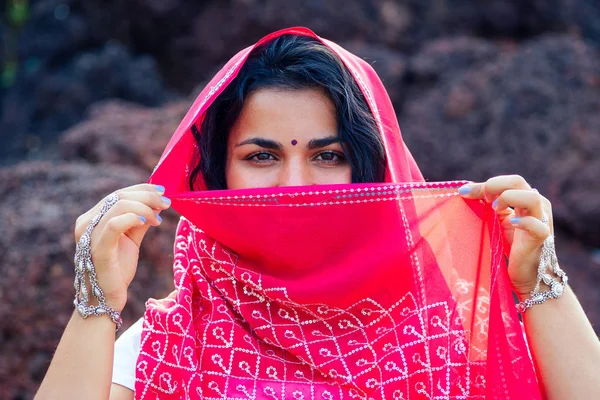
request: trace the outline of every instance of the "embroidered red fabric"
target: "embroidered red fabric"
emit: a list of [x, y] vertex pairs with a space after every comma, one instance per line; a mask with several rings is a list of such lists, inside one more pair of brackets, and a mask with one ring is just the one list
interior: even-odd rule
[[[181, 214], [174, 245], [174, 291], [167, 299], [148, 300], [136, 373], [136, 399], [541, 399], [540, 392], [518, 319], [504, 262], [505, 246], [494, 210], [486, 202], [462, 199], [455, 190], [466, 182], [425, 182], [411, 154], [403, 143], [392, 105], [380, 79], [366, 62], [305, 28], [297, 27], [274, 32], [232, 58], [204, 89], [171, 139], [149, 182], [163, 184], [175, 210]], [[207, 107], [235, 76], [249, 53], [257, 45], [286, 33], [313, 36], [336, 52], [356, 79], [375, 117], [385, 145], [388, 166], [385, 183], [186, 192], [186, 182], [195, 144], [189, 127], [200, 122]]]

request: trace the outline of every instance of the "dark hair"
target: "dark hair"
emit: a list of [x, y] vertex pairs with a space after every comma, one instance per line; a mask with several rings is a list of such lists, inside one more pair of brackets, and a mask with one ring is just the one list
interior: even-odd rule
[[236, 77], [215, 100], [208, 109], [200, 130], [192, 125], [192, 131], [200, 149], [196, 151], [195, 166], [189, 177], [190, 190], [194, 190], [197, 175], [201, 172], [207, 189], [226, 189], [225, 168], [226, 164], [228, 135], [242, 109], [245, 100], [251, 93], [260, 89], [275, 88], [289, 91], [311, 88], [320, 88], [325, 92], [333, 103], [337, 112], [338, 134], [343, 144], [344, 151], [351, 167], [352, 182], [380, 182], [384, 180], [385, 166], [385, 154], [382, 142], [376, 123], [360, 89], [351, 74], [346, 68], [336, 54], [316, 39], [305, 36], [287, 34], [279, 37], [255, 49], [249, 56]]

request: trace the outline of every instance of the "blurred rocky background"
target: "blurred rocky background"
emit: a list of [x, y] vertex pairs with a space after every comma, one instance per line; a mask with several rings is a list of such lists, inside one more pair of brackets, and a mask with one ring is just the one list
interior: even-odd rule
[[[113, 190], [145, 181], [175, 128], [201, 87], [234, 53], [272, 31], [294, 25], [306, 25], [320, 35], [337, 42], [372, 63], [384, 81], [395, 106], [406, 141], [428, 180], [470, 179], [478, 182], [499, 174], [521, 174], [553, 203], [559, 259], [598, 333], [600, 327], [600, 4], [597, 0], [304, 0], [211, 0], [197, 1], [170, 0], [0, 0], [0, 389], [1, 399], [32, 399], [72, 310], [72, 259], [74, 252], [73, 228], [76, 218]], [[162, 227], [151, 229], [142, 246], [140, 263], [124, 316], [127, 326], [142, 315], [145, 299], [165, 295], [171, 288], [172, 241], [178, 215], [168, 210]]]

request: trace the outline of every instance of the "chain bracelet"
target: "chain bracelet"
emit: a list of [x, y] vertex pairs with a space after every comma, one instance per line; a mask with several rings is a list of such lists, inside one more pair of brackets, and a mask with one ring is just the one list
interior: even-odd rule
[[[554, 237], [550, 234], [544, 241], [540, 258], [537, 275], [537, 282], [534, 290], [530, 292], [530, 297], [516, 305], [517, 311], [523, 313], [528, 309], [534, 305], [544, 303], [546, 300], [561, 297], [565, 290], [568, 280], [566, 273], [559, 267], [555, 249]], [[542, 222], [549, 227], [549, 220], [547, 215], [544, 211], [542, 218]], [[540, 291], [541, 281], [551, 288], [545, 291]], [[557, 275], [560, 281], [556, 279], [547, 272], [548, 266], [555, 275]]]
[[[95, 316], [108, 315], [116, 325], [116, 331], [122, 326], [122, 319], [119, 313], [107, 304], [103, 292], [98, 283], [95, 268], [91, 256], [91, 233], [108, 210], [116, 204], [119, 199], [118, 193], [113, 193], [107, 196], [99, 214], [94, 217], [77, 243], [74, 260], [75, 268], [75, 275], [74, 286], [76, 292], [74, 302], [74, 306], [83, 319], [93, 315]], [[89, 278], [91, 293], [98, 301], [98, 306], [89, 305], [89, 295], [86, 283], [86, 273]]]

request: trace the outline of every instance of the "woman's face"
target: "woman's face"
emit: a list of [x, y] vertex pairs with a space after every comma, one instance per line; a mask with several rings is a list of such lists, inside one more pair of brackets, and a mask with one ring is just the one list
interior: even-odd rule
[[338, 136], [335, 106], [321, 90], [311, 89], [288, 91], [273, 89], [262, 89], [251, 94], [245, 101], [244, 106], [229, 135], [226, 168], [226, 180], [228, 189], [351, 183], [351, 167], [345, 157]]

